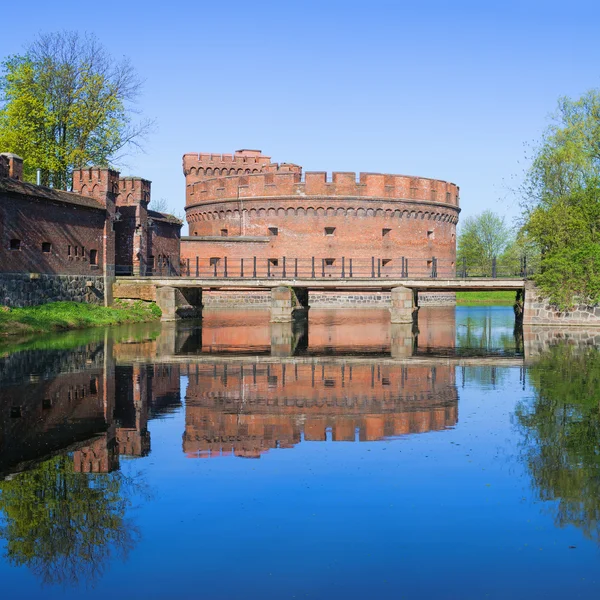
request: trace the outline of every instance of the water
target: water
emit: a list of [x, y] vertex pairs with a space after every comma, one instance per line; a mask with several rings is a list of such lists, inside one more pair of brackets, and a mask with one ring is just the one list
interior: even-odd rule
[[313, 311], [307, 327], [269, 328], [267, 313], [207, 313], [203, 323], [174, 328], [155, 324], [54, 336], [0, 349], [0, 578], [4, 598], [306, 598], [597, 598], [600, 549], [600, 356], [582, 331], [567, 345], [555, 344], [554, 333], [516, 330], [510, 307], [421, 309], [418, 332], [390, 327], [385, 311]]

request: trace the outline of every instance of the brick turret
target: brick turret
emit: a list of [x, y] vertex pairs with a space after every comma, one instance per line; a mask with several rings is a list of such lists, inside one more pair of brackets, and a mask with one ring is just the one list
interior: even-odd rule
[[112, 284], [115, 274], [115, 240], [114, 225], [116, 209], [116, 200], [119, 193], [119, 173], [113, 169], [94, 167], [76, 170], [73, 174], [73, 192], [96, 199], [107, 211], [104, 227], [103, 240], [104, 282], [105, 287], [104, 294], [105, 306], [112, 305]]

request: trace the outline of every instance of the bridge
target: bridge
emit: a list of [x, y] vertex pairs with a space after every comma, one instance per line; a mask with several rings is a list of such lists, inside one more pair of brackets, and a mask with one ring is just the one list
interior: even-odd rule
[[331, 273], [317, 276], [289, 276], [284, 273], [271, 273], [266, 276], [225, 276], [221, 274], [196, 276], [165, 276], [159, 275], [144, 277], [135, 276], [117, 277], [113, 289], [114, 298], [151, 300], [157, 302], [163, 312], [163, 320], [176, 320], [182, 318], [200, 318], [202, 313], [202, 290], [237, 291], [271, 291], [271, 322], [289, 322], [309, 309], [309, 292], [314, 291], [336, 291], [340, 292], [381, 291], [391, 291], [390, 311], [392, 323], [411, 323], [416, 319], [419, 291], [506, 291], [523, 292], [527, 281], [526, 277], [440, 277], [434, 272], [433, 276], [405, 277], [394, 274], [375, 276], [349, 276]]

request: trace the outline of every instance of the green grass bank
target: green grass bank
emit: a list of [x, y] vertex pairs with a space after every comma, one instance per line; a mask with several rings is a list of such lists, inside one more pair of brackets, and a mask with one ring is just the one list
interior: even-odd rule
[[65, 330], [133, 323], [138, 323], [159, 320], [162, 313], [156, 304], [139, 301], [132, 303], [125, 303], [116, 301], [114, 307], [106, 307], [83, 303], [65, 302], [58, 302], [23, 308], [12, 308], [0, 307], [0, 336], [25, 335], [36, 333], [46, 333]]
[[515, 304], [516, 294], [514, 291], [488, 291], [484, 292], [456, 292], [456, 300], [458, 306], [496, 305], [511, 306]]

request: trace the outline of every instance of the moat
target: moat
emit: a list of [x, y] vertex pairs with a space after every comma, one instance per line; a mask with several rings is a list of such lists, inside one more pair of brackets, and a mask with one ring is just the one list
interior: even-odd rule
[[390, 327], [389, 311], [373, 309], [311, 310], [307, 322], [269, 325], [269, 311], [205, 311], [202, 323], [152, 324], [74, 332], [0, 346], [0, 576], [4, 598], [283, 598], [533, 598], [596, 597], [600, 576], [600, 337], [585, 331], [525, 330], [515, 326], [512, 307], [430, 307], [419, 310], [418, 330]]

